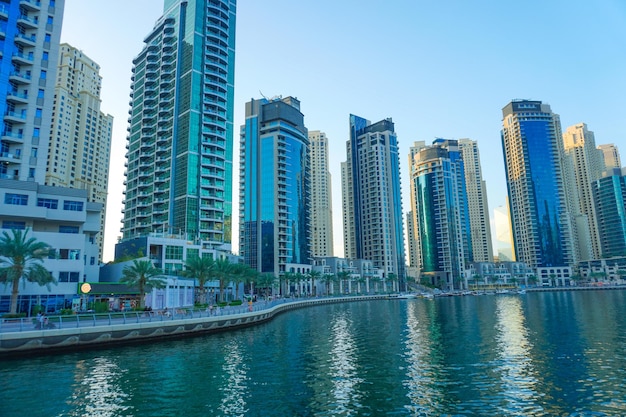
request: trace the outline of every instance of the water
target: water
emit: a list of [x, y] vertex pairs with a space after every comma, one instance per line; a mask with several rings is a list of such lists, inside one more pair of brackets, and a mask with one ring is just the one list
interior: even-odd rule
[[614, 290], [439, 298], [434, 300], [382, 300], [311, 307], [288, 312], [265, 324], [231, 332], [187, 339], [50, 356], [0, 361], [0, 416], [139, 416], [576, 416], [626, 416], [626, 291]]

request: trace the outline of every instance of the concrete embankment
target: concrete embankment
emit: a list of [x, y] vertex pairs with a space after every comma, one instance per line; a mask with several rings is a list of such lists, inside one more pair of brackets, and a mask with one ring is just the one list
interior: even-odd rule
[[279, 314], [293, 309], [332, 303], [385, 299], [384, 294], [374, 296], [359, 296], [311, 299], [300, 301], [286, 302], [261, 310], [243, 313], [208, 317], [175, 319], [171, 320], [120, 324], [108, 324], [89, 327], [50, 329], [0, 333], [0, 358], [14, 356], [51, 353], [62, 351], [72, 351], [84, 348], [91, 348], [105, 345], [128, 344], [172, 338], [179, 338], [222, 331], [254, 325], [270, 320]]

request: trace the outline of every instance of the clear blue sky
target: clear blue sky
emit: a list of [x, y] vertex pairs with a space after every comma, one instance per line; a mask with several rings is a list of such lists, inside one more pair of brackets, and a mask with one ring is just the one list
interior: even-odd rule
[[[470, 138], [478, 142], [491, 211], [505, 202], [506, 186], [500, 141], [501, 109], [513, 98], [541, 100], [560, 116], [563, 129], [583, 121], [594, 132], [597, 144], [616, 143], [626, 160], [626, 2], [622, 0], [530, 0], [522, 2], [447, 0], [396, 0], [389, 2], [366, 0], [239, 0], [237, 14], [235, 109], [236, 153], [239, 127], [244, 121], [244, 103], [254, 97], [282, 95], [298, 97], [308, 130], [323, 130], [330, 140], [330, 170], [333, 177], [335, 253], [342, 257], [340, 163], [345, 160], [345, 143], [348, 137], [348, 119], [350, 112], [375, 122], [391, 116], [400, 142], [404, 212], [410, 210], [408, 187], [408, 148], [418, 139], [430, 144], [434, 138]], [[142, 50], [143, 40], [163, 11], [161, 0], [66, 0], [61, 40], [79, 48], [101, 66], [103, 111], [115, 117], [104, 261], [112, 260], [121, 222], [124, 159], [132, 60]]]

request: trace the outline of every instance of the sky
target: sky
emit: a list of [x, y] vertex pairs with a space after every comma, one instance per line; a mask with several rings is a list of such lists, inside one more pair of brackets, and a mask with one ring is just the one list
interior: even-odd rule
[[[329, 170], [332, 175], [335, 256], [343, 256], [341, 213], [340, 164], [345, 161], [350, 113], [375, 122], [392, 117], [399, 143], [404, 213], [410, 210], [408, 167], [408, 151], [415, 141], [425, 141], [428, 146], [436, 138], [460, 139], [465, 137], [477, 141], [487, 189], [490, 213], [505, 202], [507, 192], [500, 136], [503, 107], [513, 99], [539, 100], [550, 105], [553, 112], [559, 114], [563, 130], [582, 121], [595, 133], [596, 145], [614, 143], [626, 157], [626, 2], [622, 0], [528, 0], [523, 2], [447, 0], [394, 0], [387, 2], [368, 0], [238, 0], [237, 8], [234, 121], [235, 163], [238, 159], [239, 126], [244, 124], [245, 103], [253, 98], [280, 96], [298, 97], [307, 129], [326, 132], [330, 150]], [[61, 41], [80, 49], [102, 67], [102, 111], [114, 116], [104, 255], [104, 262], [113, 260], [114, 245], [121, 234], [124, 160], [133, 58], [143, 49], [143, 41], [163, 12], [162, 0], [66, 0]], [[233, 249], [236, 254], [238, 225], [234, 224]], [[234, 190], [234, 210], [237, 206], [238, 190]], [[239, 180], [236, 166], [234, 182]]]

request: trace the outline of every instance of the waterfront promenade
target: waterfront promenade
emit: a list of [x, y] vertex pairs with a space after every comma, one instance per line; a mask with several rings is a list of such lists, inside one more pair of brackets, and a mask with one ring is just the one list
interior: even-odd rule
[[47, 353], [72, 350], [100, 345], [127, 344], [159, 339], [175, 338], [221, 331], [258, 324], [270, 320], [278, 314], [293, 309], [331, 303], [386, 299], [387, 295], [368, 295], [364, 296], [332, 297], [297, 299], [290, 298], [256, 302], [252, 305], [233, 306], [212, 310], [199, 310], [175, 309], [165, 312], [136, 312], [101, 314], [84, 314], [51, 318], [52, 328], [36, 329], [33, 318], [13, 319], [3, 319], [0, 323], [0, 357], [39, 353]]

